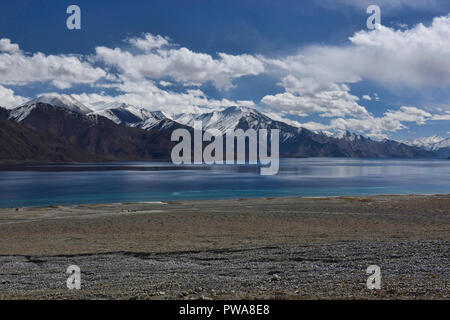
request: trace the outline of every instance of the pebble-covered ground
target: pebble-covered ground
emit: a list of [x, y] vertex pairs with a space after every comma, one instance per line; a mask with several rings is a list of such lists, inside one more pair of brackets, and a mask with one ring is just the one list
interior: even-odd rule
[[[450, 266], [449, 241], [351, 241], [319, 243], [308, 245], [252, 248], [165, 253], [118, 253], [51, 257], [0, 256], [1, 274], [0, 294], [2, 298], [19, 298], [66, 299], [77, 298], [100, 299], [193, 299], [262, 298], [287, 299], [322, 298], [352, 299], [356, 298], [447, 299], [450, 292], [449, 272]], [[380, 266], [382, 274], [381, 290], [369, 291], [366, 285], [367, 277], [366, 268], [373, 264]], [[67, 290], [65, 269], [72, 264], [78, 265], [81, 270], [81, 290]]]
[[[300, 199], [244, 200], [246, 212], [236, 212], [237, 208], [243, 208], [242, 201], [202, 202], [175, 203], [171, 205], [137, 204], [83, 207], [81, 216], [64, 207], [38, 211], [30, 209], [19, 212], [0, 209], [0, 252], [0, 299], [312, 299], [353, 299], [357, 298], [408, 299], [448, 299], [450, 292], [449, 196], [412, 198], [336, 199], [322, 200]], [[381, 290], [368, 290], [366, 268], [371, 265], [378, 265], [382, 271]], [[69, 290], [66, 286], [68, 265], [78, 265], [81, 270], [81, 290]]]

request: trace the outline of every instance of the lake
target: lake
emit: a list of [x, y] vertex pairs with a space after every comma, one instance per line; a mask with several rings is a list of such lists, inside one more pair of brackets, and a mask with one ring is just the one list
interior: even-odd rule
[[257, 197], [278, 197], [301, 196], [309, 197], [353, 195], [400, 194], [450, 194], [450, 161], [430, 159], [360, 159], [338, 158], [306, 158], [304, 159], [280, 159], [280, 172], [274, 176], [260, 176], [258, 166], [176, 166], [167, 162], [124, 162], [93, 164], [78, 164], [35, 166], [24, 170], [19, 168], [0, 171], [0, 207], [11, 207], [82, 204], [97, 203], [144, 202], [195, 199], [227, 199]]

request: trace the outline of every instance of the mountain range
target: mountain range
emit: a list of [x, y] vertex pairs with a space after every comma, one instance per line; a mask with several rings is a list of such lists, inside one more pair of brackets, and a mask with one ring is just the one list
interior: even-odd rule
[[446, 157], [450, 157], [450, 138], [444, 138], [438, 135], [434, 135], [429, 137], [420, 138], [408, 141], [401, 141], [408, 145], [417, 147], [422, 148], [429, 151], [433, 151], [437, 156], [442, 158]]
[[105, 117], [116, 123], [116, 124], [140, 128], [146, 130], [157, 130], [159, 131], [172, 130], [185, 127], [168, 118], [160, 111], [149, 111], [146, 109], [123, 103], [108, 103], [103, 109], [90, 113], [93, 114]]
[[[222, 110], [199, 114], [181, 114], [171, 115], [156, 111], [152, 111], [125, 103], [114, 103], [104, 104], [100, 110], [93, 111], [69, 95], [52, 95], [40, 96], [22, 105], [12, 109], [0, 108], [1, 128], [1, 145], [9, 144], [0, 155], [0, 161], [106, 161], [121, 160], [170, 159], [171, 150], [175, 143], [170, 140], [172, 131], [179, 128], [184, 128], [192, 131], [193, 121], [202, 121], [203, 129], [216, 129], [223, 133], [230, 129], [280, 129], [280, 156], [287, 157], [430, 157], [435, 156], [433, 149], [425, 150], [420, 146], [389, 140], [378, 141], [346, 131], [341, 136], [332, 136], [289, 125], [273, 119], [254, 109], [245, 107], [229, 107]], [[21, 154], [16, 152], [23, 149], [28, 151]]]
[[[11, 110], [2, 109], [1, 113], [7, 122], [14, 123], [17, 129], [21, 129], [41, 135], [58, 139], [63, 142], [66, 150], [79, 149], [87, 156], [81, 159], [72, 159], [69, 154], [63, 153], [59, 159], [49, 156], [43, 157], [39, 148], [34, 155], [28, 155], [20, 157], [13, 153], [3, 154], [1, 160], [32, 161], [36, 160], [51, 161], [102, 161], [158, 159], [165, 160], [170, 159], [170, 153], [174, 143], [170, 141], [170, 132], [161, 130], [146, 130], [117, 124], [105, 117], [95, 114], [80, 103], [64, 105], [65, 99], [53, 99], [53, 105], [42, 101], [48, 101], [47, 96], [43, 99], [39, 97]], [[1, 142], [11, 140], [10, 133], [6, 131], [1, 134]], [[43, 149], [51, 148], [51, 139], [40, 139], [41, 144], [50, 144]], [[22, 146], [20, 143], [16, 149]]]
[[3, 162], [9, 162], [13, 163], [18, 162], [78, 162], [95, 161], [95, 158], [82, 149], [66, 141], [66, 140], [44, 132], [38, 132], [25, 126], [6, 119], [4, 110], [0, 110], [0, 160]]
[[377, 141], [347, 131], [339, 137], [329, 136], [323, 133], [315, 133], [307, 129], [295, 127], [279, 121], [274, 120], [254, 109], [243, 107], [229, 107], [222, 111], [216, 111], [198, 115], [192, 114], [175, 116], [174, 119], [191, 127], [194, 121], [202, 121], [203, 129], [218, 129], [222, 134], [228, 129], [276, 129], [280, 129], [280, 155], [284, 157], [396, 157], [429, 157], [430, 153], [415, 147], [411, 147], [395, 141], [389, 140]]

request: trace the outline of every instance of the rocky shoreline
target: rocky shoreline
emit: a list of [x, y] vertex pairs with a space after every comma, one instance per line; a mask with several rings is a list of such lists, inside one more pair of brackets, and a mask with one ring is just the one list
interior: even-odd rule
[[[2, 240], [0, 251], [0, 299], [7, 299], [448, 299], [450, 291], [448, 272], [450, 268], [450, 197], [446, 195], [434, 196], [381, 196], [360, 198], [348, 197], [311, 199], [299, 198], [271, 199], [249, 199], [218, 201], [188, 201], [176, 203], [120, 204], [24, 209], [18, 212], [10, 209], [0, 209], [0, 232]], [[374, 264], [380, 266], [382, 274], [382, 290], [368, 290], [366, 268]], [[68, 290], [66, 286], [66, 268], [74, 264], [81, 268], [81, 290]]]
[[[1, 256], [1, 299], [198, 299], [413, 299], [448, 299], [450, 285], [448, 277], [449, 265], [448, 241], [418, 241], [344, 241], [295, 246], [278, 246], [240, 249], [161, 253], [137, 253], [127, 252], [87, 255], [42, 257], [20, 256]], [[379, 265], [382, 271], [382, 290], [369, 291], [366, 286], [366, 268], [373, 264]], [[65, 269], [73, 263], [81, 268], [81, 290], [67, 290]]]

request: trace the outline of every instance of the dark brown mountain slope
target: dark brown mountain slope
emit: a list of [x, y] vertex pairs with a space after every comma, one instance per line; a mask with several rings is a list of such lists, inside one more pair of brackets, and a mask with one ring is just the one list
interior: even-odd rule
[[7, 162], [81, 162], [98, 160], [98, 157], [91, 156], [79, 148], [69, 143], [64, 139], [53, 136], [47, 133], [39, 133], [23, 125], [7, 120], [0, 118], [0, 161]]
[[111, 160], [131, 160], [170, 159], [171, 148], [175, 143], [170, 141], [170, 132], [166, 132], [148, 131], [140, 129], [118, 125], [112, 121], [104, 117], [96, 115], [84, 115], [64, 109], [41, 103], [38, 103], [20, 123], [36, 131], [49, 133], [56, 136], [61, 137], [89, 153], [93, 155], [109, 158]]
[[9, 110], [2, 107], [0, 107], [0, 119], [7, 119], [9, 116]]

